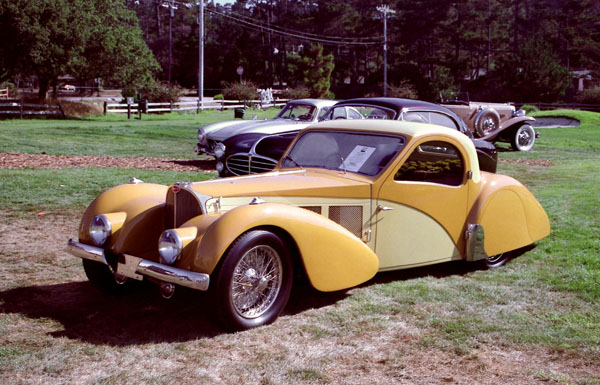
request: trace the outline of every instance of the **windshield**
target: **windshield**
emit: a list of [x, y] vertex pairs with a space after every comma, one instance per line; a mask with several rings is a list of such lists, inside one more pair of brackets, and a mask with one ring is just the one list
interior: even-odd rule
[[302, 167], [314, 167], [353, 172], [370, 176], [376, 175], [382, 170], [386, 168], [388, 164], [402, 148], [405, 142], [404, 137], [371, 133], [362, 133], [335, 131], [322, 131], [317, 130], [306, 132], [298, 139], [283, 160], [281, 165], [285, 168]]
[[378, 119], [393, 120], [395, 117], [395, 112], [386, 108], [364, 105], [344, 105], [340, 106], [335, 106], [330, 109], [330, 112], [325, 119], [331, 120], [342, 119]]
[[279, 114], [277, 117], [279, 118], [288, 119], [308, 121], [314, 120], [316, 110], [315, 106], [307, 104], [287, 104]]

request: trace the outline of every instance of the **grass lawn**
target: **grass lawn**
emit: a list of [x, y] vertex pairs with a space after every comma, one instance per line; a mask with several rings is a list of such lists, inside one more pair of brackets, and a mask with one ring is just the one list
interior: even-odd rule
[[[547, 211], [552, 227], [550, 235], [497, 270], [480, 270], [466, 263], [453, 263], [380, 274], [360, 287], [337, 293], [320, 293], [302, 285], [295, 288], [286, 313], [270, 326], [228, 335], [211, 323], [203, 295], [181, 289], [170, 302], [162, 300], [153, 286], [119, 299], [97, 293], [87, 282], [79, 260], [63, 251], [68, 237], [75, 237], [81, 213], [100, 191], [129, 179], [132, 169], [0, 170], [0, 383], [112, 383], [339, 384], [423, 383], [432, 384], [561, 384], [600, 385], [600, 194], [600, 113], [573, 111], [548, 111], [534, 116], [567, 116], [580, 120], [580, 127], [540, 129], [541, 136], [530, 153], [511, 152], [508, 144], [500, 144], [499, 173], [511, 175], [527, 185]], [[195, 116], [170, 116], [128, 121], [116, 116], [73, 121], [0, 121], [0, 152], [193, 158], [196, 129], [209, 122], [230, 117], [231, 113], [212, 112]], [[211, 177], [205, 173], [135, 170], [136, 176], [146, 181], [162, 183]], [[521, 160], [549, 160], [550, 166], [525, 165]]]

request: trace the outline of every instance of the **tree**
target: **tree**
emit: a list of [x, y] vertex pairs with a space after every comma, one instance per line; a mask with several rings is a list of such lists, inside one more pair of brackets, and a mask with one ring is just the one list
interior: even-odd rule
[[331, 74], [334, 68], [334, 59], [333, 54], [323, 55], [323, 47], [319, 44], [312, 44], [307, 50], [306, 56], [304, 56], [302, 65], [303, 67], [304, 83], [310, 90], [311, 97], [316, 98], [331, 98], [330, 92]]
[[39, 98], [44, 99], [50, 86], [56, 87], [59, 76], [69, 74], [81, 80], [88, 80], [100, 77], [109, 77], [128, 84], [143, 85], [152, 81], [152, 71], [157, 68], [156, 62], [143, 40], [135, 15], [126, 9], [121, 0], [0, 0], [0, 56], [11, 58], [7, 62], [3, 63], [11, 74], [36, 74], [39, 82]]

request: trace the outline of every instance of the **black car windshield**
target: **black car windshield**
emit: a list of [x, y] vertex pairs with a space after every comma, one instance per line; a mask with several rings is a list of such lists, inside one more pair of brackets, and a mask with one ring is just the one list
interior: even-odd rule
[[355, 132], [310, 130], [301, 135], [284, 158], [281, 165], [285, 168], [304, 167], [311, 167], [345, 171], [371, 176], [377, 175], [380, 171], [386, 168], [389, 163], [403, 147], [405, 140], [402, 136], [386, 135], [382, 134]]
[[307, 104], [287, 104], [283, 109], [278, 115], [277, 118], [290, 119], [297, 120], [310, 121], [314, 120], [315, 113], [317, 109], [315, 106]]
[[339, 106], [335, 106], [331, 108], [329, 114], [324, 118], [328, 120], [345, 119], [378, 119], [391, 120], [395, 119], [396, 113], [392, 110], [385, 108], [376, 106], [364, 105], [341, 105]]

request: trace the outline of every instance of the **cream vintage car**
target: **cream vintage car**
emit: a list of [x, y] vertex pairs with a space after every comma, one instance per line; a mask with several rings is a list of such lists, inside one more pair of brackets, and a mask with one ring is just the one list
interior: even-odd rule
[[167, 186], [134, 181], [106, 190], [88, 207], [81, 222], [78, 241], [69, 240], [68, 247], [72, 254], [83, 259], [83, 267], [93, 285], [105, 291], [124, 291], [132, 281], [147, 279], [159, 284], [164, 297], [170, 297], [178, 285], [208, 292], [211, 306], [205, 309], [227, 328], [237, 331], [273, 322], [286, 306], [295, 277], [304, 276], [316, 290], [327, 292], [353, 287], [371, 279], [377, 272], [408, 268], [455, 260], [477, 261], [489, 267], [502, 266], [510, 252], [536, 242], [549, 234], [550, 226], [546, 213], [528, 189], [512, 177], [480, 171], [473, 142], [461, 132], [438, 126], [418, 123], [377, 120], [339, 120], [320, 123], [301, 131], [274, 171], [263, 174], [192, 183], [182, 182]]

